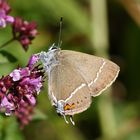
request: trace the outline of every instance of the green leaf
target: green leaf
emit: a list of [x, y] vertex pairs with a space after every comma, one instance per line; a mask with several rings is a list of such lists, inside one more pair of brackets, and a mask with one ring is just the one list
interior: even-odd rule
[[3, 50], [1, 51], [0, 52], [0, 64], [8, 63], [11, 62], [12, 63], [17, 61], [17, 58], [10, 53]]

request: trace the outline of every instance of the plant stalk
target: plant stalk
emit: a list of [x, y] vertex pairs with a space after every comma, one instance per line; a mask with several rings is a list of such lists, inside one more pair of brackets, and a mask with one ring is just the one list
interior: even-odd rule
[[15, 40], [15, 38], [11, 38], [11, 39], [0, 46], [0, 50], [1, 49], [5, 47], [9, 44]]
[[[107, 5], [106, 0], [91, 0], [92, 22], [92, 27], [91, 40], [93, 48], [95, 51], [96, 55], [103, 57], [109, 58], [108, 50], [109, 44], [108, 30], [107, 15]], [[111, 140], [115, 138], [117, 134], [117, 128], [116, 123], [113, 106], [111, 95], [111, 88], [103, 93], [99, 98], [98, 105], [97, 104], [98, 109], [100, 124], [101, 125], [102, 137], [104, 139]]]

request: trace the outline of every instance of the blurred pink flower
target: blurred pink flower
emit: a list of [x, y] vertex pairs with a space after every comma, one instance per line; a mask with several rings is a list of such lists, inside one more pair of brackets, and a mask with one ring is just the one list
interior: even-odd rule
[[30, 121], [33, 110], [36, 104], [36, 100], [37, 96], [40, 91], [41, 88], [44, 81], [44, 70], [37, 65], [36, 64], [38, 61], [39, 60], [33, 59], [31, 59], [35, 57], [33, 56], [32, 56], [30, 60], [29, 59], [30, 63], [28, 63], [27, 67], [23, 68], [19, 68], [14, 70], [8, 75], [0, 79], [0, 110], [5, 109], [5, 114], [7, 115], [11, 115], [11, 113], [14, 113], [21, 125], [21, 127], [23, 127]]
[[10, 77], [14, 78], [13, 79], [13, 81], [17, 81], [20, 80], [20, 76], [21, 78], [20, 74], [20, 70], [16, 69], [11, 73], [10, 72]]
[[38, 55], [35, 55], [35, 54], [31, 56], [28, 63], [29, 68], [30, 68], [36, 63], [40, 60], [39, 59]]
[[7, 23], [13, 23], [14, 22], [14, 18], [13, 17], [8, 15], [11, 9], [7, 2], [5, 1], [7, 0], [0, 0], [0, 27], [4, 28], [5, 26], [6, 28]]
[[6, 110], [5, 109], [5, 113], [7, 116], [11, 115], [11, 111], [15, 109], [14, 104], [9, 102], [6, 96], [2, 99], [0, 106], [2, 107], [0, 108], [5, 108]]
[[31, 44], [33, 39], [35, 38], [38, 32], [37, 30], [37, 26], [35, 22], [31, 22], [25, 21], [22, 19], [18, 17], [16, 17], [14, 22], [13, 25], [13, 34], [14, 38], [20, 42], [26, 52], [28, 49], [29, 44]]

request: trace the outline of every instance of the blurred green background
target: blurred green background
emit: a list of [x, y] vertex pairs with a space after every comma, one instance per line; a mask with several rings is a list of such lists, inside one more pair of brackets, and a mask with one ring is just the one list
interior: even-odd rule
[[[47, 95], [47, 82], [44, 84], [46, 85], [38, 98], [38, 103], [36, 112], [33, 120], [24, 130], [20, 130], [14, 117], [6, 117], [2, 115], [0, 117], [0, 140], [32, 140], [30, 139], [39, 140], [140, 140], [140, 88], [139, 84], [140, 74], [140, 27], [140, 0], [58, 0], [9, 0], [12, 10], [11, 15], [19, 16], [29, 21], [36, 21], [38, 25], [38, 29], [39, 33], [37, 37], [30, 46], [28, 52], [24, 52], [24, 51], [18, 42], [14, 42], [2, 49], [12, 54], [17, 60], [15, 63], [9, 63], [7, 60], [3, 61], [0, 60], [1, 67], [0, 68], [0, 74], [3, 75], [9, 74], [18, 64], [23, 67], [26, 65], [31, 54], [39, 52], [43, 50], [47, 51], [47, 50], [53, 43], [58, 41], [59, 27], [59, 23], [60, 17], [63, 17], [62, 38], [62, 44], [61, 48], [64, 49], [74, 50], [109, 58], [120, 66], [121, 70], [118, 78], [111, 88], [99, 97], [94, 98], [91, 107], [86, 111], [80, 114], [74, 116], [74, 118], [76, 125], [74, 126], [66, 124], [63, 119], [56, 114], [55, 110], [51, 105]], [[11, 28], [0, 29], [0, 42], [2, 44], [11, 38]]]

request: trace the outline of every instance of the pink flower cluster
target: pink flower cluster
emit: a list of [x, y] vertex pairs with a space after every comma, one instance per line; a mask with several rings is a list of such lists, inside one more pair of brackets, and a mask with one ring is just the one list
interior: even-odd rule
[[[38, 64], [39, 59], [37, 55], [33, 55], [30, 59], [28, 65], [24, 68], [20, 68], [20, 67], [14, 70], [8, 75], [4, 76], [0, 78], [0, 112], [4, 112], [7, 116], [14, 114], [19, 122], [22, 128], [31, 120], [32, 116], [33, 110], [36, 104], [37, 95], [38, 95], [41, 89], [42, 85], [44, 81], [44, 71], [42, 67]], [[27, 51], [29, 46], [38, 33], [37, 28], [37, 26], [35, 22], [30, 22], [26, 21], [19, 17], [14, 17], [8, 14], [11, 12], [11, 8], [8, 3], [7, 0], [0, 0], [0, 29], [4, 28], [8, 25], [7, 24], [11, 25], [13, 38], [8, 41], [2, 45], [1, 44], [1, 48], [5, 47], [8, 44], [15, 40], [17, 40], [21, 45], [25, 51]]]
[[29, 22], [19, 17], [13, 17], [9, 15], [9, 14], [11, 10], [11, 9], [6, 0], [0, 0], [0, 26], [1, 28], [5, 28], [8, 22], [9, 23], [10, 23], [12, 27], [12, 31], [13, 35], [12, 41], [15, 40], [19, 41], [25, 51], [29, 50], [28, 49], [28, 47], [32, 42], [32, 41], [36, 36], [38, 32], [37, 31], [37, 26], [35, 22]]
[[7, 2], [5, 1], [7, 0], [0, 0], [0, 27], [4, 27], [2, 28], [6, 27], [6, 24], [9, 23], [13, 23], [14, 22], [14, 18], [12, 16], [8, 15], [11, 10], [11, 9]]
[[37, 96], [39, 93], [42, 86], [42, 84], [44, 80], [44, 70], [38, 65], [36, 66], [37, 61], [38, 63], [38, 57], [34, 55], [30, 58], [30, 60], [26, 68], [19, 68], [14, 70], [13, 72], [6, 76], [1, 78], [0, 81], [0, 111], [4, 111], [6, 115], [11, 115], [12, 113], [15, 114], [21, 125], [21, 127], [24, 127], [24, 125], [28, 124], [28, 123], [31, 119], [31, 114], [33, 113], [33, 109], [36, 104], [36, 100]]
[[28, 48], [29, 43], [30, 45], [31, 43], [31, 41], [36, 37], [37, 33], [37, 28], [36, 30], [37, 26], [35, 22], [28, 23], [30, 22], [26, 21], [25, 21], [18, 17], [16, 18], [15, 19], [15, 20], [13, 24], [13, 34], [14, 38], [20, 42], [26, 52]]

